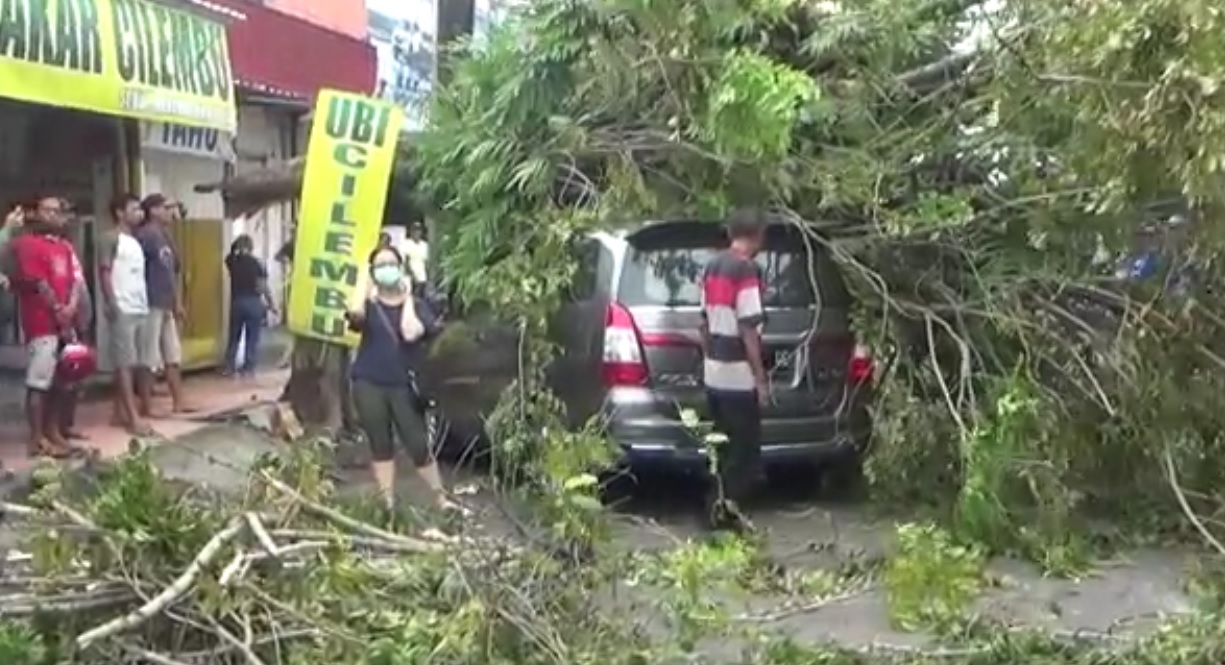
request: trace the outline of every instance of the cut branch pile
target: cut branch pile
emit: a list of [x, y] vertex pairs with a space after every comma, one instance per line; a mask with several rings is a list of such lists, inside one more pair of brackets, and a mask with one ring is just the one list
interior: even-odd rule
[[[533, 553], [509, 543], [446, 533], [429, 527], [409, 536], [354, 516], [361, 507], [342, 510], [312, 480], [295, 487], [281, 478], [270, 468], [254, 472], [247, 502], [203, 501], [146, 484], [157, 476], [140, 456], [120, 462], [87, 501], [69, 502], [57, 485], [35, 494], [30, 504], [0, 503], [5, 522], [31, 535], [25, 546], [0, 557], [0, 629], [15, 625], [35, 625], [45, 642], [56, 643], [60, 658], [83, 663], [245, 663], [324, 662], [325, 657], [352, 658], [413, 639], [406, 624], [431, 616], [438, 620], [478, 603], [490, 631], [504, 621], [532, 622], [532, 618], [495, 600], [504, 596], [517, 605], [534, 605], [536, 596], [560, 598], [555, 579], [532, 564]], [[112, 512], [133, 489], [146, 490], [150, 505]], [[290, 659], [289, 653], [302, 653], [303, 662]], [[0, 630], [0, 655], [4, 653], [4, 634]]]

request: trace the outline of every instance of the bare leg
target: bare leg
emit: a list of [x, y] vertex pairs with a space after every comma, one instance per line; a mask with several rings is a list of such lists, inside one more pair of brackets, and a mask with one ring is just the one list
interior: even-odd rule
[[118, 427], [127, 427], [131, 423], [134, 412], [129, 414], [125, 405], [124, 394], [122, 383], [118, 378], [120, 371], [116, 370], [116, 377], [117, 375], [115, 390], [112, 399], [112, 408], [111, 425]]
[[27, 390], [26, 397], [26, 415], [30, 436], [28, 452], [31, 456], [36, 456], [42, 453], [49, 445], [44, 432], [45, 415], [47, 410], [48, 395], [45, 391]]
[[166, 379], [172, 402], [172, 410], [176, 413], [185, 413], [197, 410], [190, 406], [185, 402], [181, 370], [180, 365], [167, 365], [165, 369]]
[[135, 369], [134, 384], [137, 401], [137, 413], [140, 417], [147, 418], [151, 417], [154, 375], [149, 368], [142, 367]]
[[80, 396], [80, 387], [75, 386], [60, 388], [58, 391], [60, 432], [66, 440], [88, 440], [87, 436], [75, 428], [76, 414]]
[[31, 439], [31, 454], [60, 458], [70, 456], [72, 449], [61, 431], [62, 413], [61, 393], [53, 389], [48, 391], [28, 391], [27, 396], [27, 416], [32, 434]]
[[461, 506], [450, 498], [443, 482], [440, 471], [436, 461], [432, 461], [427, 464], [416, 468], [417, 473], [434, 495], [436, 507], [445, 510], [455, 510], [466, 512]]
[[385, 461], [375, 461], [371, 463], [372, 472], [381, 497], [384, 503], [387, 508], [394, 508], [395, 504], [395, 486], [396, 464], [394, 459]]
[[147, 436], [153, 433], [149, 427], [143, 420], [140, 410], [137, 405], [134, 380], [134, 369], [125, 367], [116, 370], [116, 414], [118, 423], [133, 434], [140, 436]]

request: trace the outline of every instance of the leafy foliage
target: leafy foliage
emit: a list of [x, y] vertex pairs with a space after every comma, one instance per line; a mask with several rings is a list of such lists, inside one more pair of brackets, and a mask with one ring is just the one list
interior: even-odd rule
[[950, 534], [933, 525], [904, 524], [897, 529], [897, 553], [886, 568], [885, 581], [891, 616], [896, 626], [913, 631], [926, 626], [948, 629], [965, 616], [969, 605], [983, 585], [984, 561], [982, 553], [974, 548], [958, 544]]
[[[922, 0], [809, 3], [773, 0], [684, 4], [649, 0], [536, 1], [458, 65], [450, 84], [440, 91], [414, 161], [423, 195], [437, 211], [446, 278], [465, 302], [485, 302], [522, 331], [524, 366], [538, 372], [552, 355], [547, 327], [573, 272], [570, 242], [589, 231], [667, 217], [716, 218], [734, 205], [769, 206], [785, 220], [815, 222], [858, 296], [857, 328], [887, 362], [879, 387], [876, 447], [867, 469], [880, 499], [937, 504], [965, 523], [958, 529], [997, 551], [1022, 551], [1064, 571], [1083, 558], [1083, 517], [1101, 514], [1173, 524], [1180, 507], [1170, 494], [1167, 451], [1188, 490], [1215, 503], [1219, 476], [1220, 356], [1212, 217], [1221, 199], [1214, 134], [1219, 115], [1212, 103], [1222, 51], [1211, 36], [1220, 14], [1204, 2], [1116, 1], [1072, 5], [1044, 0], [986, 3]], [[532, 439], [561, 422], [537, 375], [523, 378], [499, 424]], [[1147, 251], [1159, 268], [1148, 284], [1127, 284], [1111, 277], [1119, 258]], [[1192, 222], [1177, 226], [1155, 224], [1174, 210]], [[577, 469], [597, 463], [576, 447]]]

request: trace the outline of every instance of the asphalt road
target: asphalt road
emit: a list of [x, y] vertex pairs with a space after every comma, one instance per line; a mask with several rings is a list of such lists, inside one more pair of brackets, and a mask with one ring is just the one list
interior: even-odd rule
[[[1190, 611], [1193, 603], [1184, 590], [1191, 553], [1168, 550], [1144, 550], [1102, 566], [1083, 580], [1047, 579], [1032, 565], [1000, 558], [990, 564], [991, 578], [998, 582], [981, 596], [977, 609], [984, 615], [1014, 624], [1065, 632], [1119, 633], [1147, 630], [1157, 617]], [[772, 485], [761, 499], [750, 507], [755, 524], [764, 532], [767, 549], [775, 561], [792, 570], [840, 570], [849, 563], [879, 561], [888, 556], [895, 521], [874, 517], [864, 504], [824, 499], [811, 490], [811, 479]], [[246, 471], [262, 454], [278, 452], [284, 446], [247, 425], [212, 425], [183, 439], [154, 448], [153, 458], [166, 476], [224, 491], [240, 491], [246, 484]], [[689, 478], [648, 477], [613, 514], [615, 540], [628, 551], [659, 550], [704, 537], [700, 521], [700, 486]], [[895, 630], [890, 624], [883, 590], [871, 587], [814, 611], [794, 614], [772, 622], [772, 628], [801, 640], [863, 646], [886, 644], [904, 647], [925, 644], [931, 637]], [[467, 505], [475, 510], [467, 527], [497, 535], [517, 532], [497, 496], [479, 473], [451, 469], [448, 478]], [[360, 467], [337, 470], [338, 487], [347, 494], [372, 491], [369, 474]], [[404, 502], [426, 502], [427, 496], [407, 463], [400, 476]], [[19, 545], [20, 535], [9, 524], [0, 526], [0, 549]]]

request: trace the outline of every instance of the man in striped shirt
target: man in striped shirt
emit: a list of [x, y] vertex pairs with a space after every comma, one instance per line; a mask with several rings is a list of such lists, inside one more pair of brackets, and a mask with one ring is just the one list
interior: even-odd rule
[[728, 438], [716, 451], [716, 465], [719, 484], [710, 504], [710, 517], [716, 527], [749, 527], [737, 505], [751, 490], [758, 474], [761, 430], [761, 406], [769, 400], [769, 386], [763, 362], [761, 331], [764, 321], [761, 275], [754, 258], [763, 245], [767, 222], [764, 214], [756, 210], [741, 210], [732, 215], [728, 224], [730, 247], [716, 256], [705, 266], [701, 287], [703, 316], [702, 341], [704, 361], [704, 378], [710, 414], [715, 430]]

